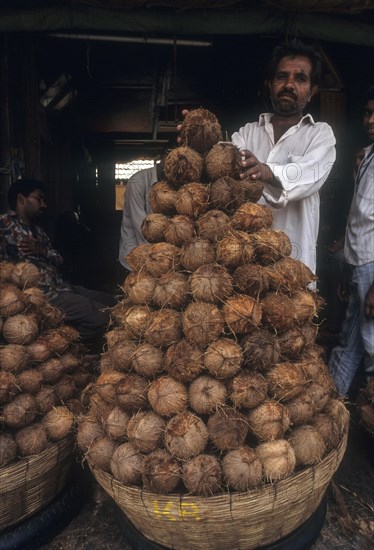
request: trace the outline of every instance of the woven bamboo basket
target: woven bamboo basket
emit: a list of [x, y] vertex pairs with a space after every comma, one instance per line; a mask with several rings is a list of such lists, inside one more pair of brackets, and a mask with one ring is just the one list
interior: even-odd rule
[[71, 473], [73, 462], [74, 439], [72, 435], [48, 447], [42, 453], [25, 458], [15, 463], [0, 469], [0, 527], [1, 531], [18, 523], [47, 506], [66, 485]]
[[284, 480], [271, 484], [267, 484], [257, 490], [223, 494], [206, 498], [184, 495], [158, 495], [136, 487], [124, 486], [107, 473], [100, 470], [90, 464], [90, 468], [97, 481], [112, 498], [135, 527], [149, 540], [176, 550], [227, 550], [227, 548], [249, 550], [270, 544], [288, 535], [308, 519], [319, 506], [332, 477], [336, 471], [344, 455], [347, 443], [349, 418], [347, 412], [345, 416], [346, 424], [344, 433], [338, 447], [328, 454], [318, 465], [304, 469]]

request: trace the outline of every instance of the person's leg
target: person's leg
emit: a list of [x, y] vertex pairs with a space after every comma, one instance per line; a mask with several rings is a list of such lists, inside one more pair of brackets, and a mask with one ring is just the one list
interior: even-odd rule
[[346, 316], [343, 323], [338, 345], [332, 350], [329, 362], [329, 371], [333, 378], [338, 391], [341, 396], [346, 396], [355, 374], [364, 355], [364, 349], [361, 334], [361, 314], [360, 293], [358, 287], [358, 279], [355, 267], [352, 276], [350, 292], [350, 296], [346, 312]]
[[93, 300], [74, 292], [61, 292], [58, 296], [52, 299], [50, 303], [59, 308], [64, 312], [65, 322], [75, 327], [79, 332], [82, 339], [87, 340], [100, 336], [104, 333], [108, 326], [110, 319], [109, 309], [101, 303], [93, 301]]
[[100, 291], [83, 287], [84, 286], [75, 285], [73, 288], [76, 293], [87, 298], [92, 301], [108, 307], [113, 307], [117, 303], [114, 297], [110, 294]]

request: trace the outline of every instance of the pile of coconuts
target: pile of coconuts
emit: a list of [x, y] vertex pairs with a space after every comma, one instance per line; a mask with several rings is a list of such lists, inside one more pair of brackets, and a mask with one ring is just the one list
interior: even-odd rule
[[113, 323], [106, 335], [107, 344], [100, 361], [101, 374], [91, 388], [88, 412], [78, 425], [78, 445], [91, 465], [109, 473], [119, 482], [162, 494], [173, 492], [209, 496], [221, 491], [244, 491], [288, 477], [296, 470], [316, 464], [340, 442], [347, 423], [325, 365], [323, 349], [316, 344], [318, 295], [308, 287], [316, 278], [303, 263], [290, 257], [291, 244], [286, 234], [272, 229], [272, 211], [258, 203], [263, 189], [263, 184], [240, 179], [240, 152], [233, 144], [221, 141], [221, 128], [215, 116], [203, 108], [189, 112], [183, 124], [181, 145], [167, 153], [164, 165], [164, 180], [153, 185], [150, 196], [153, 212], [145, 218], [141, 229], [148, 242], [136, 248], [125, 258], [132, 270], [123, 283], [124, 298], [112, 310]]
[[94, 366], [93, 357], [88, 356], [86, 348], [79, 342], [79, 334], [74, 328], [64, 325], [62, 312], [50, 304], [38, 286], [40, 275], [38, 268], [31, 263], [0, 261], [0, 476], [1, 469], [25, 457], [41, 453], [50, 445], [65, 438], [73, 430], [75, 417], [85, 413], [80, 398], [83, 389], [94, 379], [93, 370]]

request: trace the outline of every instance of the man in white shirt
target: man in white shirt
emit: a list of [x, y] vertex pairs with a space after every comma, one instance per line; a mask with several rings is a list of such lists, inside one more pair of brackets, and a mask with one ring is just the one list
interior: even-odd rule
[[348, 392], [357, 370], [364, 358], [366, 375], [368, 379], [374, 377], [374, 86], [368, 91], [364, 109], [363, 122], [368, 138], [372, 143], [365, 150], [365, 154], [356, 174], [354, 193], [348, 218], [345, 239], [344, 254], [346, 263], [351, 267], [351, 271], [349, 300], [345, 319], [340, 337], [340, 343], [332, 351], [329, 363], [329, 369], [341, 396], [345, 396]]
[[321, 59], [319, 53], [313, 48], [297, 41], [276, 46], [270, 64], [267, 84], [274, 113], [262, 113], [257, 122], [248, 123], [232, 135], [232, 142], [242, 150], [243, 164], [243, 176], [261, 180], [265, 185], [261, 202], [273, 209], [273, 228], [283, 230], [289, 237], [293, 246], [292, 256], [302, 261], [315, 273], [316, 267], [316, 246], [319, 224], [319, 190], [327, 179], [336, 157], [335, 150], [335, 139], [332, 129], [328, 124], [314, 121], [310, 114], [304, 114], [304, 110], [312, 97], [317, 91], [321, 70]]

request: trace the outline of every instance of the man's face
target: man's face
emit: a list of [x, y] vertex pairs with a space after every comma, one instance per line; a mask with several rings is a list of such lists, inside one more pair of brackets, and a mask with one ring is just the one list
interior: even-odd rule
[[27, 197], [22, 195], [24, 212], [30, 219], [34, 219], [39, 217], [43, 214], [46, 209], [45, 194], [39, 189], [34, 189]]
[[317, 90], [317, 85], [312, 86], [311, 79], [312, 64], [308, 57], [302, 56], [284, 57], [279, 61], [276, 72], [273, 79], [269, 83], [270, 97], [275, 114], [284, 117], [291, 117], [297, 115], [301, 115], [312, 96]]
[[366, 104], [364, 108], [364, 115], [363, 119], [364, 127], [369, 139], [374, 142], [374, 98], [373, 100], [369, 100]]

